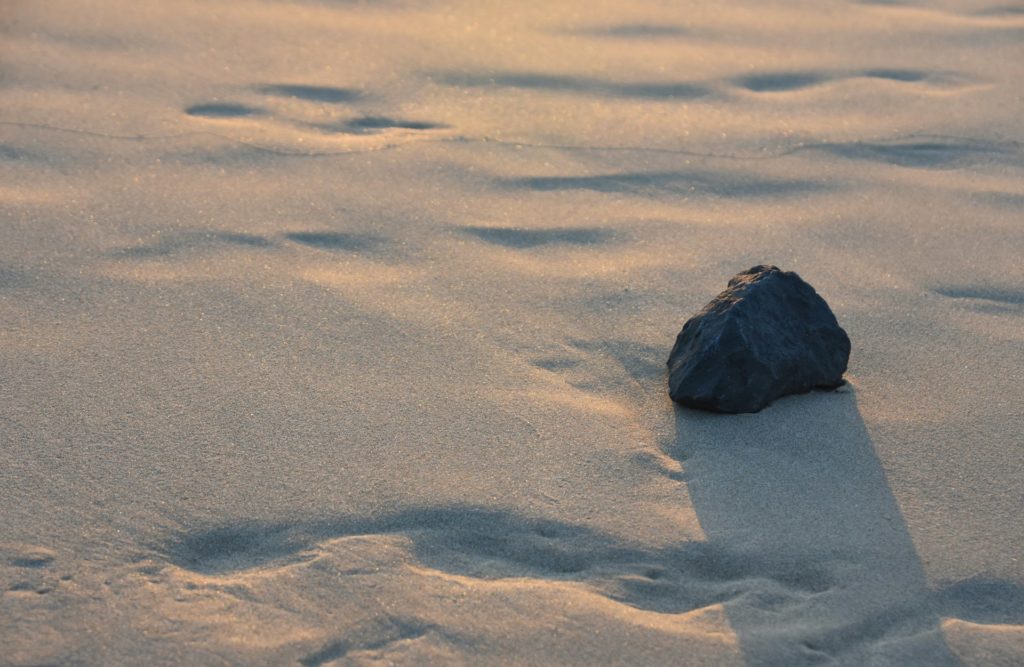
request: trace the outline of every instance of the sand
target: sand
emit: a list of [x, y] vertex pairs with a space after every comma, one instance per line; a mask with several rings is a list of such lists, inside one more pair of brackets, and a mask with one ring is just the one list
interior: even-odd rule
[[[0, 665], [341, 665], [345, 664], [1014, 665], [1024, 664], [1024, 125], [1024, 11], [1006, 2], [561, 2], [273, 0], [13, 0], [0, 5]], [[756, 415], [718, 416], [677, 408], [667, 399], [665, 361], [677, 330], [737, 272], [762, 262], [797, 271], [827, 299], [854, 343], [847, 385], [839, 391], [786, 398]]]

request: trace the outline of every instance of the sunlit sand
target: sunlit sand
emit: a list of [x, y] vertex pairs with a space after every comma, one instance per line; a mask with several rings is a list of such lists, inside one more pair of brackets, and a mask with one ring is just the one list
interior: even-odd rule
[[[0, 8], [0, 665], [341, 665], [346, 664], [1011, 665], [1024, 663], [1024, 125], [1024, 12], [1001, 2], [489, 2], [313, 0], [13, 0]], [[782, 399], [758, 414], [721, 416], [674, 407], [667, 394], [665, 362], [677, 331], [737, 272], [765, 262], [798, 272], [826, 299], [854, 344], [845, 387]]]

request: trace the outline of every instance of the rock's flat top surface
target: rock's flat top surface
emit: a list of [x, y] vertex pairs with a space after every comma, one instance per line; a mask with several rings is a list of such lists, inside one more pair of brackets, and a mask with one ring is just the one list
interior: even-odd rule
[[759, 265], [738, 274], [729, 281], [727, 288], [685, 324], [677, 338], [668, 360], [670, 397], [686, 406], [727, 413], [757, 412], [781, 396], [809, 391], [815, 388], [834, 388], [840, 385], [847, 366], [851, 347], [849, 338], [824, 300], [794, 272], [784, 272], [776, 267]]

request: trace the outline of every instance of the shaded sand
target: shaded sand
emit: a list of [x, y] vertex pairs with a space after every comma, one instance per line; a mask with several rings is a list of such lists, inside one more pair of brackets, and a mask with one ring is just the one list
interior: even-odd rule
[[[522, 3], [305, 0], [14, 2], [0, 6], [0, 639], [0, 664], [301, 665], [381, 664], [1010, 665], [1024, 664], [1024, 388], [1024, 133], [1020, 127], [1024, 13], [996, 2]], [[829, 301], [854, 344], [847, 387], [785, 399], [756, 415], [721, 417], [676, 408], [667, 400], [664, 362], [678, 328], [738, 271], [766, 261], [798, 272]]]

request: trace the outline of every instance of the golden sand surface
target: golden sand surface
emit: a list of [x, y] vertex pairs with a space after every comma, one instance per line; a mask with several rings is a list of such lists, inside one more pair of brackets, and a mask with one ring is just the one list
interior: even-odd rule
[[[990, 1], [496, 2], [492, 0], [11, 0], [0, 5], [0, 665], [155, 665], [1018, 665], [1024, 663], [1024, 191], [1024, 13], [1018, 4]], [[755, 415], [723, 416], [675, 408], [666, 395], [665, 361], [677, 330], [739, 271], [764, 262], [799, 272], [827, 300], [854, 343], [846, 387], [784, 399]]]

